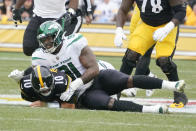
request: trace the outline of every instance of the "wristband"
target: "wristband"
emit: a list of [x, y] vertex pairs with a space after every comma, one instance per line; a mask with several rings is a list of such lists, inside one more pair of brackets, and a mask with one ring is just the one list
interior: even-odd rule
[[46, 105], [47, 107], [52, 108], [60, 108], [60, 104], [56, 102], [48, 102]]
[[76, 13], [74, 9], [73, 8], [69, 8], [68, 11], [69, 12], [73, 15], [77, 14]]

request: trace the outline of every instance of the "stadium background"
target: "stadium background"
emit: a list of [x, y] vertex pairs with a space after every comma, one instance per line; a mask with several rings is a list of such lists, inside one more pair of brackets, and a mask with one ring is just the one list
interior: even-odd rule
[[[115, 25], [114, 23], [106, 24], [101, 24], [96, 23], [89, 25], [83, 24], [82, 29], [81, 27], [80, 33], [82, 33], [88, 39], [89, 45], [92, 48], [96, 55], [107, 56], [123, 56], [126, 47], [128, 42], [124, 40], [124, 43], [123, 48], [115, 48], [114, 44], [113, 44], [115, 29]], [[26, 28], [27, 22], [25, 22], [17, 27], [13, 26], [13, 22], [5, 22], [7, 23], [0, 22], [0, 51], [22, 52], [22, 41], [25, 28]], [[180, 29], [179, 40], [178, 39], [177, 50], [174, 58], [185, 59], [190, 59], [195, 60], [196, 58], [196, 42], [195, 44], [196, 38], [196, 27], [186, 26], [181, 25]], [[126, 35], [129, 36], [129, 26], [127, 23], [125, 27], [124, 27]], [[153, 54], [155, 53], [154, 51]]]

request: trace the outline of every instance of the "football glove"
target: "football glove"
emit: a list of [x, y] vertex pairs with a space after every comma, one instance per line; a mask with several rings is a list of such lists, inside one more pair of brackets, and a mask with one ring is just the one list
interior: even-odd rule
[[117, 27], [115, 33], [114, 43], [116, 47], [121, 47], [123, 43], [123, 40], [127, 40], [127, 38], [125, 34], [124, 35], [122, 27]]
[[72, 97], [74, 93], [80, 86], [84, 85], [84, 84], [81, 78], [78, 78], [72, 82], [71, 83], [67, 90], [63, 93], [61, 94], [60, 99], [63, 101], [69, 101], [71, 97]]
[[25, 71], [20, 71], [17, 69], [13, 70], [8, 76], [8, 77], [13, 79], [17, 82], [18, 82], [23, 78], [24, 72]]
[[13, 9], [12, 11], [13, 15], [13, 19], [16, 26], [17, 26], [17, 22], [18, 20], [21, 24], [22, 22], [22, 21], [20, 9]]
[[172, 22], [170, 22], [163, 27], [156, 30], [153, 35], [153, 39], [156, 41], [161, 41], [159, 42], [163, 41], [163, 40], [171, 31], [175, 26], [176, 25]]
[[73, 18], [76, 17], [76, 13], [74, 9], [70, 8], [69, 8], [66, 13], [61, 16], [61, 17], [56, 20], [59, 21], [60, 21], [61, 25], [62, 26], [64, 31], [66, 31], [67, 28], [70, 27], [71, 23]]

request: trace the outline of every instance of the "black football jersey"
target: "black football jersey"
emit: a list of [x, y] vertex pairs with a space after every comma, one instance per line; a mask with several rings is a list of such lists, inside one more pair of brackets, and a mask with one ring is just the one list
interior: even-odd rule
[[45, 96], [41, 95], [34, 91], [34, 89], [32, 87], [31, 82], [30, 75], [27, 75], [22, 78], [20, 82], [21, 95], [23, 99], [33, 102], [33, 101], [40, 100], [45, 102], [49, 102], [56, 101], [61, 102], [60, 97], [61, 93], [65, 92], [67, 87], [70, 83], [71, 82], [71, 78], [69, 77], [63, 72], [57, 70], [53, 70], [52, 73], [54, 77], [54, 87], [50, 95], [49, 96]]
[[173, 13], [170, 5], [169, 4], [169, 0], [135, 0], [139, 9], [140, 9], [140, 16], [143, 21], [147, 24], [151, 26], [157, 26], [167, 23], [172, 19], [174, 14]]

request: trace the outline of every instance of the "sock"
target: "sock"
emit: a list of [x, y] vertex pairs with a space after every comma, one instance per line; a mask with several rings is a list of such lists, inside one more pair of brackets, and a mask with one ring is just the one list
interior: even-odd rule
[[147, 113], [158, 113], [159, 112], [159, 108], [155, 106], [143, 106], [142, 112]]
[[176, 87], [175, 87], [177, 82], [174, 82], [163, 80], [162, 85], [162, 89], [164, 89], [176, 91]]
[[138, 112], [142, 112], [142, 110], [143, 106], [132, 102], [130, 101], [120, 101], [122, 100], [118, 101], [116, 100], [115, 99], [114, 104], [112, 108], [113, 111], [125, 111]]
[[133, 87], [135, 87], [143, 89], [161, 89], [162, 83], [163, 80], [162, 80], [158, 78], [154, 78], [143, 75], [137, 75], [133, 76]]

